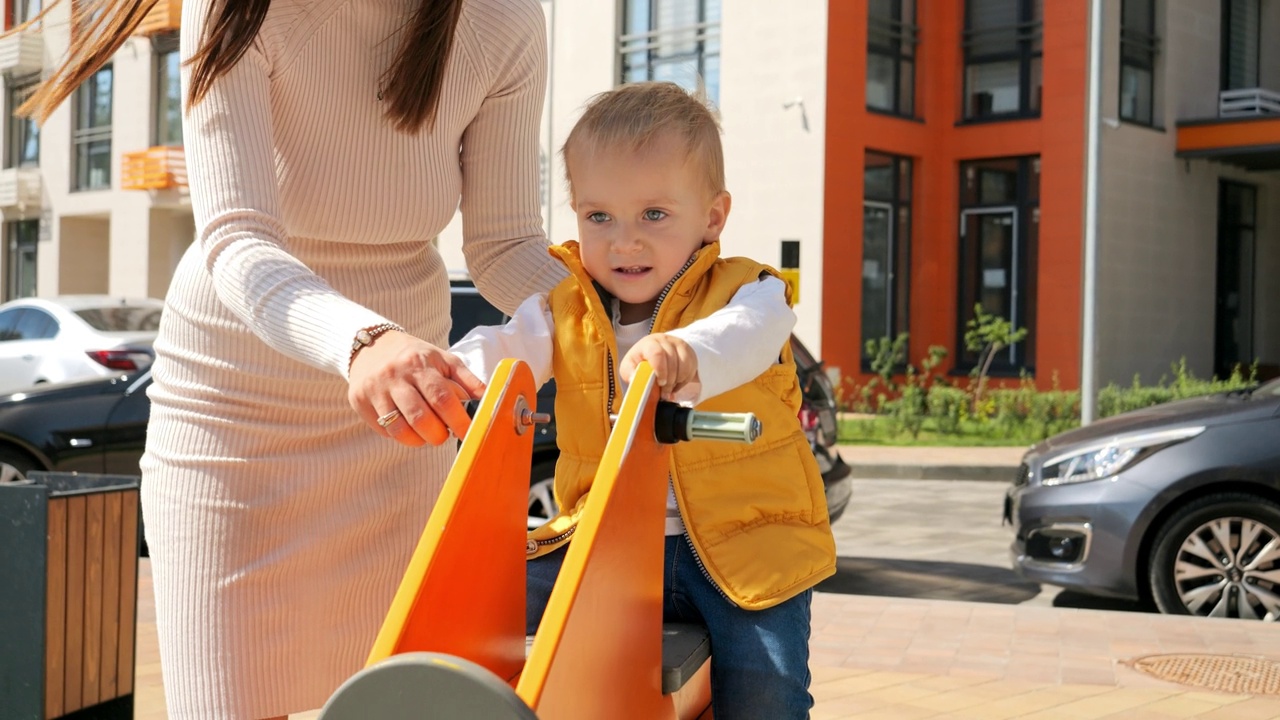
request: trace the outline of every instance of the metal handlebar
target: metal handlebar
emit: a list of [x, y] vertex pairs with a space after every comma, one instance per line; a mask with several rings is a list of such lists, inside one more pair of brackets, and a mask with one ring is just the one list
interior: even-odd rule
[[697, 411], [674, 403], [659, 401], [655, 414], [655, 435], [659, 442], [669, 444], [681, 441], [698, 440], [716, 440], [750, 444], [762, 435], [762, 425], [753, 413], [726, 413]]

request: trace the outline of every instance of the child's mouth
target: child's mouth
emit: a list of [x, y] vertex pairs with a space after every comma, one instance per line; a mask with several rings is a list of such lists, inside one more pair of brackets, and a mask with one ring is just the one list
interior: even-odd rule
[[628, 266], [626, 267], [619, 267], [614, 269], [614, 272], [624, 275], [637, 276], [648, 272], [652, 268], [645, 266]]

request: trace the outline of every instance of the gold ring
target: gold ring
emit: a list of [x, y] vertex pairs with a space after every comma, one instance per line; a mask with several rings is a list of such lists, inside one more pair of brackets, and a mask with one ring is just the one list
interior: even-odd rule
[[389, 412], [377, 418], [377, 423], [380, 427], [385, 428], [395, 422], [401, 415], [399, 409], [394, 409]]

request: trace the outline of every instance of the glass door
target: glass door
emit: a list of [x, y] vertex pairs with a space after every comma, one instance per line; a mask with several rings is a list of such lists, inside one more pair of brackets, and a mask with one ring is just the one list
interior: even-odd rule
[[1238, 364], [1246, 366], [1253, 362], [1254, 291], [1254, 261], [1256, 237], [1256, 188], [1242, 183], [1224, 181], [1220, 183], [1215, 323], [1214, 370], [1218, 377], [1226, 378]]
[[[984, 312], [1007, 319], [1015, 328], [1019, 327], [1018, 304], [1019, 268], [1016, 207], [996, 207], [961, 211], [961, 304], [958, 310], [961, 329], [973, 317], [975, 304], [981, 304]], [[1008, 363], [1016, 366], [1016, 348], [1012, 346], [1006, 349]]]
[[894, 267], [893, 207], [890, 203], [864, 201], [864, 212], [862, 275], [861, 330], [863, 346], [869, 341], [889, 337], [893, 323], [893, 309]]

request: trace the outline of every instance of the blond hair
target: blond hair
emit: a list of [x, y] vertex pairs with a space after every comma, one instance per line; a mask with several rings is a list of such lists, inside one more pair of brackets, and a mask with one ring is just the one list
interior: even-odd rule
[[646, 150], [657, 140], [672, 137], [681, 143], [691, 162], [697, 162], [712, 195], [725, 191], [724, 161], [718, 119], [701, 94], [692, 94], [672, 82], [635, 82], [595, 95], [588, 102], [584, 112], [571, 131], [561, 150], [570, 197], [574, 196], [569, 160], [571, 155], [590, 154], [605, 149], [624, 149], [639, 153]]

